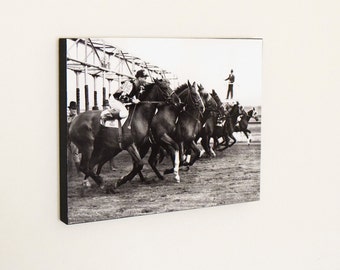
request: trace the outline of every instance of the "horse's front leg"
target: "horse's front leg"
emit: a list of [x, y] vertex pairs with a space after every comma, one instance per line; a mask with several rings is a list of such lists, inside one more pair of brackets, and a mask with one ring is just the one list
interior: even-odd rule
[[190, 143], [190, 147], [194, 152], [193, 158], [191, 160], [189, 164], [191, 167], [194, 164], [197, 159], [201, 157], [202, 153], [202, 152], [195, 142], [193, 141], [191, 142]]
[[148, 161], [151, 167], [159, 179], [162, 180], [165, 178], [161, 175], [156, 166], [157, 160], [157, 156], [160, 150], [160, 146], [157, 144], [153, 144], [152, 147], [151, 153], [149, 157]]
[[[139, 153], [142, 160], [145, 157], [149, 150], [151, 145], [148, 139], [147, 142], [142, 145], [139, 149]], [[143, 182], [147, 181], [146, 180], [142, 172], [143, 171], [139, 171], [138, 174], [140, 178], [141, 181]]]
[[[251, 131], [247, 129], [244, 131], [244, 133], [246, 136], [247, 138], [247, 142], [249, 146], [251, 141], [252, 140], [251, 137]], [[249, 136], [248, 134], [249, 132]]]
[[180, 150], [178, 145], [168, 134], [164, 134], [161, 139], [162, 143], [166, 146], [171, 155], [173, 164], [173, 168], [174, 178], [179, 184], [180, 180], [179, 172], [180, 158]]
[[228, 142], [228, 147], [230, 147], [236, 143], [237, 141], [233, 134], [231, 134], [230, 137], [233, 141], [230, 145]]

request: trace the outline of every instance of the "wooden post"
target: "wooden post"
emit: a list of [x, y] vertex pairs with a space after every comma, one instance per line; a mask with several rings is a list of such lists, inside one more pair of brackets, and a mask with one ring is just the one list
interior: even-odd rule
[[76, 77], [76, 96], [77, 110], [77, 114], [81, 113], [80, 112], [80, 95], [79, 80], [79, 76], [80, 72], [79, 71], [75, 71]]
[[108, 78], [109, 86], [109, 99], [111, 97], [112, 93], [112, 83], [113, 79], [111, 77], [109, 80]]
[[105, 81], [105, 71], [103, 71], [103, 91], [102, 102], [102, 106], [104, 106], [104, 102], [106, 98], [106, 94]]
[[98, 75], [94, 74], [95, 75], [92, 75], [94, 79], [94, 106], [91, 108], [94, 110], [99, 110], [97, 99], [97, 90], [96, 83]]
[[85, 87], [84, 85], [85, 97], [85, 110], [88, 111], [89, 109], [89, 93], [87, 81], [88, 70], [87, 61], [87, 53], [88, 41], [86, 38], [85, 43], [85, 66], [84, 75], [84, 79]]

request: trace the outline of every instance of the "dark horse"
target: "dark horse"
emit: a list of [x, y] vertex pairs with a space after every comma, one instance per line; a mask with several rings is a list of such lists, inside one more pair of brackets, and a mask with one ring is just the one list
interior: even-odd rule
[[150, 127], [151, 139], [152, 143], [151, 146], [152, 150], [148, 160], [151, 167], [159, 179], [164, 179], [156, 167], [158, 161], [157, 156], [160, 152], [160, 150], [166, 150], [171, 156], [173, 164], [174, 170], [174, 179], [178, 182], [180, 181], [180, 177], [178, 172], [180, 160], [179, 159], [179, 147], [176, 141], [174, 140], [176, 127], [176, 121], [178, 116], [184, 105], [181, 101], [176, 92], [173, 92], [174, 99], [176, 100], [176, 103], [172, 102], [163, 104], [158, 107], [158, 111], [153, 118]]
[[[243, 132], [247, 138], [248, 145], [250, 144], [251, 140], [251, 132], [248, 128], [248, 124], [251, 118], [254, 118], [257, 122], [258, 120], [258, 118], [257, 113], [254, 107], [246, 113], [243, 113], [240, 120], [239, 121], [236, 125], [234, 131], [235, 132]], [[249, 132], [249, 136], [248, 134]]]
[[201, 96], [204, 101], [205, 106], [205, 110], [203, 116], [203, 125], [201, 131], [199, 135], [202, 139], [201, 143], [204, 149], [206, 154], [211, 157], [215, 157], [216, 155], [210, 145], [210, 140], [213, 136], [215, 129], [217, 125], [218, 116], [220, 115], [220, 108], [214, 98], [210, 94], [205, 91], [202, 85], [199, 86]]
[[221, 129], [222, 123], [224, 123], [226, 119], [227, 113], [228, 113], [221, 100], [215, 90], [213, 89], [210, 95], [215, 101], [217, 105], [218, 109], [218, 113], [216, 126], [215, 126], [213, 135], [214, 139], [214, 145], [213, 149], [216, 149], [218, 146], [219, 145], [217, 133], [222, 133], [220, 132], [224, 129]]
[[[203, 102], [196, 88], [196, 82], [191, 85], [189, 81], [188, 84], [185, 84], [177, 88], [175, 92], [184, 104], [185, 106], [183, 110], [179, 113], [173, 137], [174, 140], [180, 148], [180, 163], [184, 164], [185, 160], [184, 153], [185, 155], [184, 149], [186, 149], [188, 156], [186, 161], [191, 165], [193, 164], [196, 159], [200, 156], [200, 150], [196, 144], [195, 139], [199, 133], [202, 127], [202, 118], [205, 107]], [[164, 172], [166, 174], [171, 173], [179, 169], [175, 167]], [[190, 161], [191, 157], [191, 153], [192, 149], [195, 153], [195, 157]]]
[[[131, 107], [129, 112], [129, 116], [123, 126], [121, 131], [117, 128], [109, 128], [101, 126], [99, 122], [101, 111], [86, 111], [75, 118], [70, 127], [69, 134], [71, 141], [78, 147], [79, 151], [82, 155], [80, 169], [85, 175], [85, 179], [89, 176], [102, 188], [104, 188], [103, 178], [99, 175], [102, 165], [123, 150], [127, 150], [131, 156], [133, 161], [133, 168], [131, 172], [117, 181], [114, 186], [117, 187], [132, 179], [137, 173], [141, 173], [143, 167], [143, 163], [138, 148], [147, 142], [150, 124], [156, 110], [156, 106], [172, 98], [172, 91], [167, 84], [155, 80], [155, 82], [146, 86], [144, 91], [140, 95], [140, 103]], [[93, 171], [93, 167], [98, 164], [97, 175]]]
[[[215, 132], [213, 136], [216, 143], [219, 140], [217, 139], [223, 137], [223, 142], [220, 144], [225, 144], [225, 147], [219, 149], [217, 150], [221, 151], [231, 146], [236, 143], [236, 139], [233, 134], [234, 133], [235, 125], [236, 127], [238, 117], [242, 114], [242, 112], [238, 102], [237, 101], [234, 105], [228, 106], [224, 123], [222, 126], [217, 126], [215, 130]], [[234, 141], [230, 144], [229, 145], [230, 140], [231, 139]]]

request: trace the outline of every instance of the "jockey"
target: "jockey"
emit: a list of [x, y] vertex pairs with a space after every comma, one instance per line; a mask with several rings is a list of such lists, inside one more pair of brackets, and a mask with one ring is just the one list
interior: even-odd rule
[[235, 125], [239, 125], [240, 121], [241, 121], [243, 116], [247, 116], [247, 112], [245, 110], [243, 106], [240, 106], [240, 109], [241, 113], [237, 118], [237, 124]]
[[125, 81], [117, 91], [110, 97], [109, 102], [109, 107], [102, 112], [100, 121], [103, 126], [106, 120], [111, 119], [123, 119], [128, 117], [128, 111], [123, 103], [130, 103], [137, 104], [141, 101], [138, 99], [140, 93], [143, 89], [147, 82], [146, 81], [147, 75], [144, 70], [140, 70], [136, 72], [135, 79]]

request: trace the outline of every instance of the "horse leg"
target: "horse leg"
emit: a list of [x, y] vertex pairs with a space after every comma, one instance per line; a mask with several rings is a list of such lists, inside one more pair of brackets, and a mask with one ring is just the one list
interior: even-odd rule
[[179, 147], [177, 143], [167, 134], [164, 134], [161, 139], [162, 143], [167, 147], [167, 149], [170, 153], [172, 158], [173, 166], [174, 179], [179, 183], [180, 181], [179, 170], [180, 160]]
[[224, 135], [222, 138], [223, 138], [223, 140], [221, 144], [219, 145], [224, 145], [224, 147], [219, 149], [218, 150], [218, 151], [222, 151], [229, 147], [229, 145], [230, 139], [228, 135]]
[[89, 175], [101, 188], [103, 185], [103, 179], [99, 176], [96, 175], [92, 170], [93, 166], [91, 169], [90, 165], [93, 155], [94, 150], [94, 146], [91, 144], [82, 147], [82, 152], [81, 150], [82, 156], [81, 162], [79, 168], [85, 175], [83, 183], [83, 185], [88, 186], [89, 186], [89, 183], [87, 179]]
[[[103, 154], [103, 158], [100, 160], [98, 160], [98, 164], [96, 172], [97, 175], [100, 175], [101, 171], [102, 168], [104, 164], [115, 157], [117, 154], [121, 152], [121, 151], [122, 150], [118, 149], [112, 152], [106, 151], [105, 150], [105, 154]], [[97, 164], [93, 164], [94, 167]]]
[[151, 153], [149, 157], [148, 161], [151, 167], [157, 176], [160, 180], [163, 180], [164, 178], [160, 173], [156, 167], [157, 161], [157, 156], [160, 150], [160, 146], [157, 144], [153, 144], [151, 147]]
[[231, 134], [230, 137], [233, 141], [230, 145], [227, 146], [230, 147], [236, 143], [237, 141], [233, 134]]
[[250, 130], [249, 129], [245, 130], [249, 133], [249, 145], [252, 140], [252, 135]]
[[166, 149], [163, 149], [165, 148], [161, 146], [158, 152], [159, 157], [158, 158], [157, 163], [160, 164], [161, 164], [164, 158], [165, 157], [167, 156], [167, 152]]
[[[116, 150], [113, 152], [109, 152], [108, 150], [101, 146], [96, 146], [98, 147], [95, 147], [92, 153], [91, 158], [89, 162], [89, 174], [94, 180], [98, 185], [99, 187], [103, 189], [104, 185], [103, 178], [99, 175], [101, 171], [103, 165], [113, 157], [118, 154], [121, 150]], [[94, 167], [98, 164], [96, 175], [93, 171]]]
[[[149, 141], [148, 141], [142, 145], [139, 149], [140, 157], [142, 158], [146, 157], [145, 156], [148, 152], [151, 145]], [[142, 171], [139, 171], [138, 174], [140, 178], [141, 182], [145, 182], [146, 180], [143, 174], [142, 175]]]
[[200, 149], [194, 141], [190, 142], [190, 149], [192, 149], [193, 150], [195, 154], [191, 160], [189, 164], [189, 166], [192, 166], [195, 162], [195, 161], [201, 157], [201, 151]]
[[186, 155], [184, 147], [184, 142], [182, 142], [179, 144], [180, 158], [180, 164], [182, 165], [184, 164], [186, 159]]
[[204, 150], [207, 154], [208, 155], [210, 156], [210, 152], [208, 140], [208, 135], [204, 132], [203, 131], [201, 145], [202, 145]]
[[[179, 150], [179, 166], [186, 166], [187, 164], [187, 160], [190, 159], [191, 155], [191, 154], [186, 148], [185, 150], [184, 142], [177, 143], [175, 142]], [[167, 174], [174, 173], [174, 169], [175, 165], [174, 160], [175, 160], [175, 156], [174, 154], [172, 155], [173, 167], [170, 169], [166, 169], [164, 172], [164, 174]], [[168, 147], [166, 150], [169, 151]], [[171, 155], [171, 152], [170, 153]]]
[[214, 143], [213, 146], [214, 151], [215, 150], [219, 147], [220, 143], [219, 144], [218, 137], [217, 136], [213, 136]]
[[133, 168], [131, 172], [127, 175], [123, 177], [116, 182], [115, 187], [118, 187], [123, 184], [132, 179], [138, 172], [142, 170], [143, 166], [143, 163], [137, 148], [135, 145], [136, 144], [130, 144], [132, 145], [128, 146], [127, 150], [131, 156], [133, 160]]
[[249, 135], [248, 137], [248, 131], [250, 136], [251, 132], [247, 129], [242, 132], [245, 134], [245, 135], [247, 139], [247, 144], [250, 145], [251, 139]]

